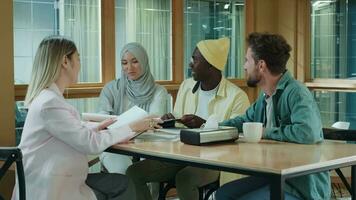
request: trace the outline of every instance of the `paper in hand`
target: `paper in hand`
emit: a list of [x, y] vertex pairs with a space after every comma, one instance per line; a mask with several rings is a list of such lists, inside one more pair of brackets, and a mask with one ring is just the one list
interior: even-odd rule
[[95, 113], [82, 113], [82, 120], [85, 121], [100, 122], [110, 118], [117, 118], [117, 115], [111, 115]]
[[108, 125], [108, 129], [110, 129], [117, 128], [130, 123], [148, 116], [148, 113], [144, 110], [137, 106], [135, 106], [116, 117], [117, 121], [109, 126]]

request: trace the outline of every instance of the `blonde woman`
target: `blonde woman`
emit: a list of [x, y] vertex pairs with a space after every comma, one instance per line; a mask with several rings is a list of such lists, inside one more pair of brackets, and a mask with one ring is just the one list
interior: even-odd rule
[[[26, 184], [26, 195], [27, 199], [45, 200], [50, 199], [74, 199], [78, 200], [97, 199], [135, 199], [134, 193], [129, 180], [126, 176], [118, 174], [88, 174], [88, 165], [87, 154], [97, 154], [116, 143], [127, 141], [137, 133], [157, 127], [158, 119], [147, 118], [113, 130], [103, 130], [114, 121], [108, 120], [94, 126], [81, 122], [79, 112], [64, 100], [63, 93], [65, 88], [72, 84], [76, 83], [80, 67], [80, 60], [78, 51], [73, 41], [59, 36], [51, 36], [44, 39], [40, 44], [35, 57], [31, 79], [25, 101], [29, 109], [19, 147], [22, 150]], [[12, 199], [18, 199], [18, 188], [16, 183]]]

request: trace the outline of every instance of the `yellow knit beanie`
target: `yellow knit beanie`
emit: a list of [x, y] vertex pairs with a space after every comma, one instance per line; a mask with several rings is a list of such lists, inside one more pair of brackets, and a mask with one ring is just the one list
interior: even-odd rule
[[213, 66], [221, 71], [223, 71], [226, 63], [229, 51], [230, 42], [229, 38], [226, 37], [214, 40], [203, 40], [198, 43], [197, 46], [199, 50], [205, 59]]

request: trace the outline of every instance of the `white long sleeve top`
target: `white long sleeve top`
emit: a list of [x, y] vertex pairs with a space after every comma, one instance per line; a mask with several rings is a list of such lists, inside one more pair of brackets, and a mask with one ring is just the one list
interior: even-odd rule
[[[130, 129], [128, 125], [112, 130], [97, 131], [96, 127], [90, 126], [80, 120], [80, 116], [77, 110], [65, 101], [56, 84], [52, 84], [50, 87], [42, 91], [33, 101], [30, 106], [19, 147], [22, 151], [26, 185], [26, 197], [30, 200], [58, 200], [77, 199], [75, 200], [88, 199], [96, 199], [95, 194], [85, 183], [88, 172], [88, 163], [87, 154], [98, 154], [113, 144], [129, 140], [135, 133]], [[18, 199], [17, 182], [14, 190], [12, 199]]]

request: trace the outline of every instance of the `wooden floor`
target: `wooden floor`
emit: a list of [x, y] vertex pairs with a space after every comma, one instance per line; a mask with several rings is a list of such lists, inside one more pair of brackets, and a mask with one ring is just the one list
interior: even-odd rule
[[349, 192], [347, 190], [345, 186], [341, 183], [342, 184], [338, 183], [333, 183], [332, 186], [332, 198], [330, 199], [337, 200], [351, 200], [351, 196]]

